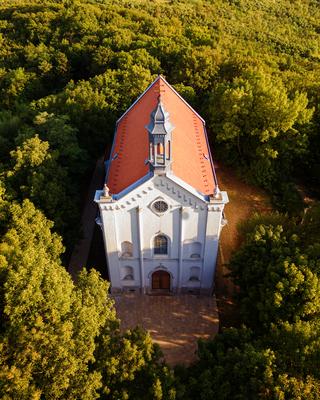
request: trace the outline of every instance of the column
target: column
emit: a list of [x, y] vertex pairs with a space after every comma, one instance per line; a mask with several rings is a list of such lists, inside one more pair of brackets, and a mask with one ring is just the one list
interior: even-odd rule
[[122, 285], [120, 277], [119, 251], [118, 247], [117, 238], [115, 218], [115, 210], [105, 210], [103, 205], [99, 205], [100, 209], [100, 213], [102, 221], [102, 228], [106, 255], [108, 267], [109, 277], [111, 284], [111, 292], [116, 292], [122, 289]]
[[212, 290], [214, 282], [214, 276], [216, 264], [218, 249], [218, 239], [221, 214], [219, 207], [215, 207], [211, 205], [208, 205], [207, 215], [206, 234], [203, 265], [203, 270], [201, 284], [202, 292], [205, 294], [210, 294]]
[[140, 279], [141, 291], [144, 295], [145, 293], [145, 280], [144, 271], [143, 250], [143, 242], [141, 218], [141, 213], [142, 209], [138, 206], [137, 208], [136, 206], [137, 223], [138, 239], [139, 259], [140, 271]]
[[182, 282], [183, 262], [183, 214], [184, 208], [182, 205], [179, 209], [179, 255], [178, 270], [178, 274], [177, 287], [178, 285], [177, 292], [180, 293], [181, 291]]

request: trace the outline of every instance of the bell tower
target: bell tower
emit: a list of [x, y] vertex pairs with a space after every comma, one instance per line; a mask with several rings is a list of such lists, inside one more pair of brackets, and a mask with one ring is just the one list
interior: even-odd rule
[[170, 167], [172, 155], [172, 138], [171, 132], [173, 131], [174, 127], [169, 120], [169, 113], [165, 109], [162, 103], [160, 94], [158, 100], [158, 104], [151, 114], [150, 121], [146, 128], [149, 134], [149, 164], [153, 171], [160, 173], [167, 171]]

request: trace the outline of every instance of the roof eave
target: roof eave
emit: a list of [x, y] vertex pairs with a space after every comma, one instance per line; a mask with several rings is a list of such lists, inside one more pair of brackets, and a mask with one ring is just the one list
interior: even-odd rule
[[127, 194], [129, 193], [136, 188], [153, 177], [153, 172], [149, 171], [148, 173], [140, 178], [136, 181], [131, 184], [122, 190], [118, 193], [114, 194], [112, 194], [112, 199], [115, 200], [119, 200]]
[[206, 127], [204, 125], [204, 133], [207, 145], [209, 155], [210, 163], [212, 170], [213, 175], [216, 187], [217, 185], [218, 187], [218, 182], [216, 174], [213, 160], [210, 146], [207, 133]]

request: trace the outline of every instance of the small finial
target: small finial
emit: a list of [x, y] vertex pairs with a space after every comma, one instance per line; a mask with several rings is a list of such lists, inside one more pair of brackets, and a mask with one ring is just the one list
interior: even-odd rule
[[104, 183], [103, 190], [100, 192], [102, 192], [100, 196], [100, 199], [103, 201], [112, 201], [112, 194], [111, 196], [110, 191], [107, 185], [105, 184]]
[[216, 198], [220, 197], [221, 193], [219, 188], [217, 184], [214, 189], [213, 197]]
[[105, 184], [104, 183], [103, 191], [103, 195], [104, 197], [108, 197], [110, 196], [109, 193], [109, 189], [107, 185]]

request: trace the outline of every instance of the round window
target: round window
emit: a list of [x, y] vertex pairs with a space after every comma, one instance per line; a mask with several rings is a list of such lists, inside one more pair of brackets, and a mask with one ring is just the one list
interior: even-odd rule
[[168, 209], [168, 204], [164, 201], [161, 200], [154, 202], [152, 206], [155, 211], [159, 213], [163, 213], [167, 211]]

